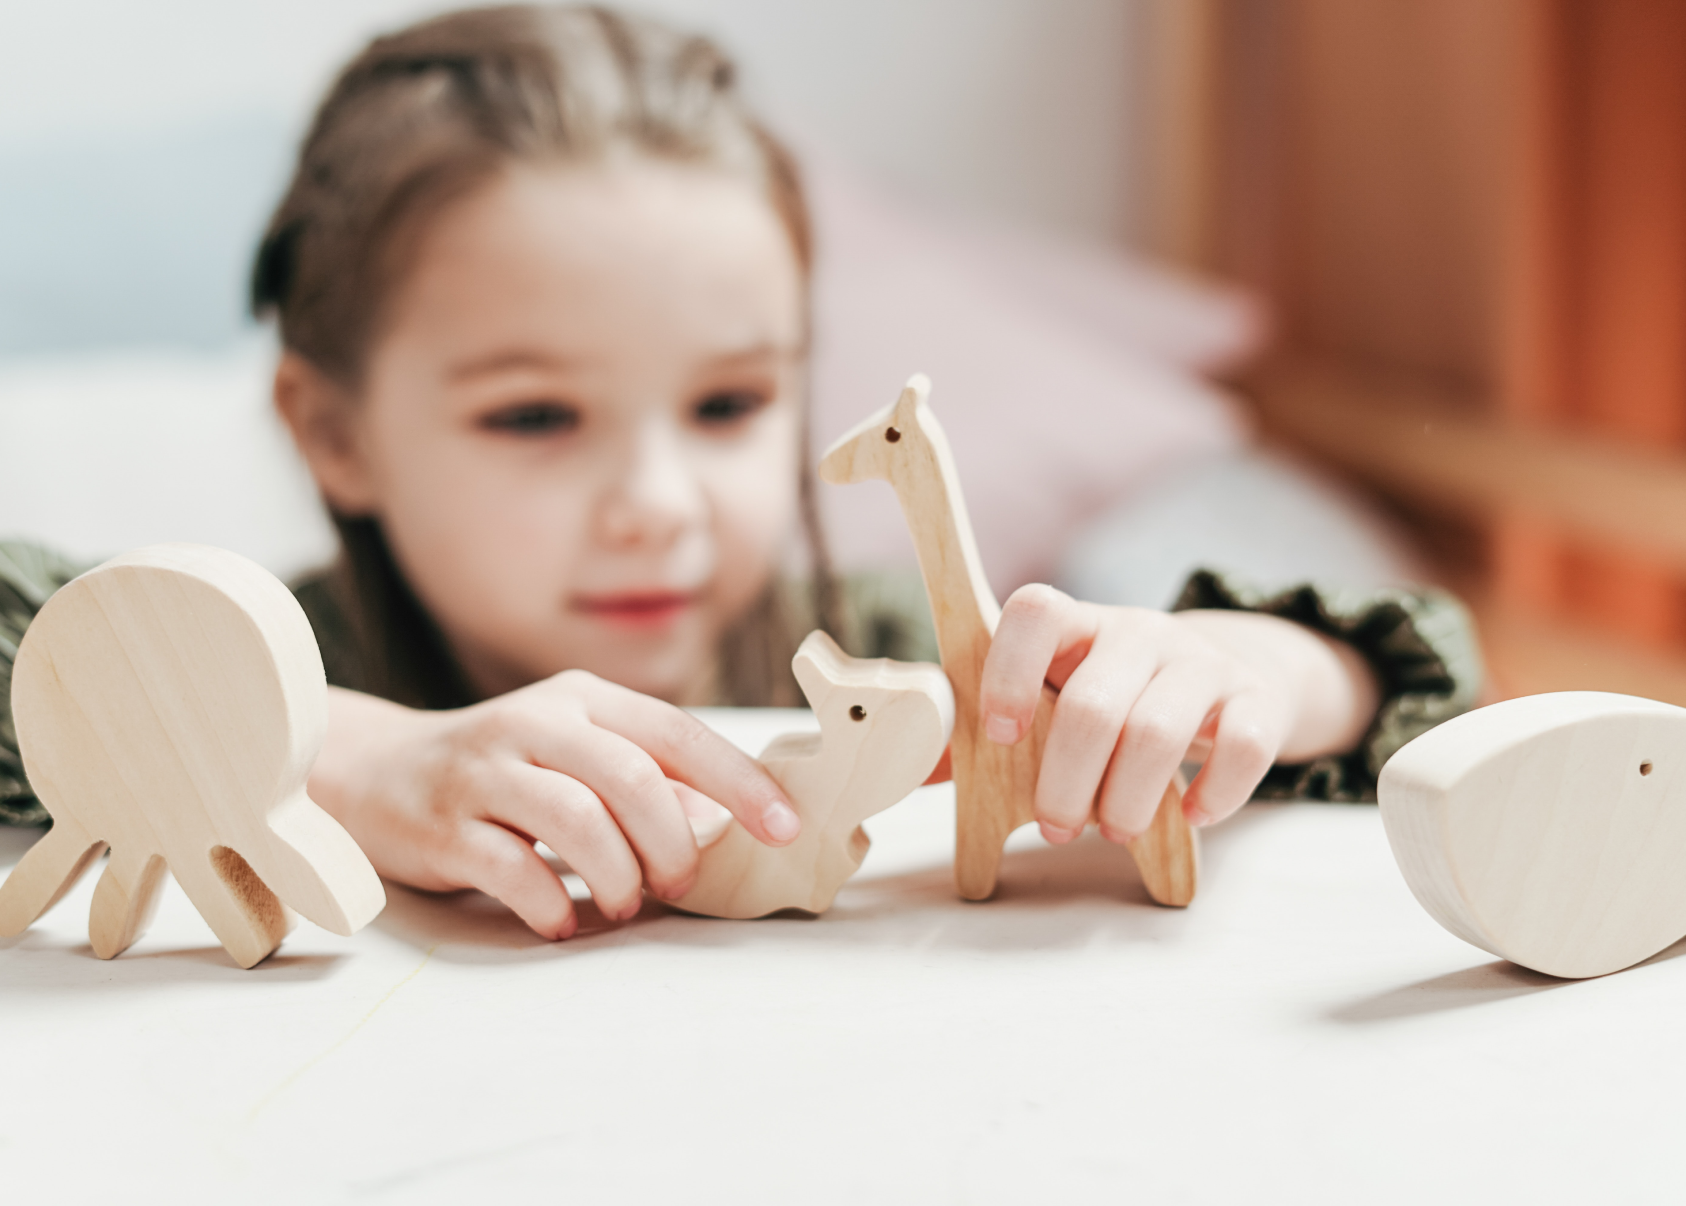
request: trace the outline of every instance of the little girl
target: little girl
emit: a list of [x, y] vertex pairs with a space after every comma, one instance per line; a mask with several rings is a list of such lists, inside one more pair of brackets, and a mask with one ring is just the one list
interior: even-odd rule
[[[375, 41], [343, 71], [322, 104], [256, 259], [253, 304], [280, 322], [274, 397], [337, 525], [344, 552], [335, 567], [294, 587], [318, 634], [330, 682], [330, 730], [309, 786], [389, 878], [430, 890], [476, 887], [502, 900], [543, 936], [566, 939], [578, 926], [567, 890], [534, 845], [542, 840], [582, 877], [605, 916], [632, 917], [645, 892], [676, 898], [692, 885], [698, 858], [688, 817], [726, 808], [769, 845], [792, 841], [799, 821], [767, 773], [680, 708], [684, 705], [800, 703], [788, 667], [798, 637], [820, 623], [862, 655], [912, 656], [932, 649], [922, 598], [899, 608], [881, 584], [832, 580], [812, 501], [804, 399], [810, 230], [793, 161], [737, 99], [731, 66], [708, 41], [598, 9], [517, 7], [450, 14]], [[1468, 705], [1475, 688], [1470, 636], [1455, 605], [1429, 594], [1326, 598], [1309, 589], [1261, 601], [1201, 574], [1177, 614], [1085, 604], [1038, 585], [1009, 599], [986, 668], [982, 702], [989, 738], [1011, 744], [1026, 734], [1044, 680], [1060, 689], [1035, 803], [1044, 837], [1066, 843], [1092, 821], [1113, 841], [1144, 831], [1168, 779], [1188, 756], [1205, 760], [1184, 801], [1191, 822], [1207, 825], [1238, 809], [1267, 776], [1278, 791], [1356, 799], [1402, 740]], [[0, 665], [5, 672], [27, 620], [71, 570], [25, 545], [0, 546]], [[7, 714], [0, 730], [0, 800], [16, 821], [35, 819]], [[795, 559], [809, 568], [802, 582], [780, 574]]]

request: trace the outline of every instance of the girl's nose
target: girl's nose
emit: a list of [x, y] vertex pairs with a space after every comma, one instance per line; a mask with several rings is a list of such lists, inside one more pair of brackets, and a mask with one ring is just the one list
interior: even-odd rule
[[657, 420], [644, 423], [635, 431], [623, 466], [610, 482], [600, 509], [600, 529], [605, 545], [615, 548], [660, 547], [671, 542], [701, 518], [705, 510], [702, 490], [684, 453], [681, 436], [670, 423]]

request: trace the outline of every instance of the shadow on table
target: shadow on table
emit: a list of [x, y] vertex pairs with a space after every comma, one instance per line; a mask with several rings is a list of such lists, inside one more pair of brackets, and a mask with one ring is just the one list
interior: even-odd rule
[[[991, 951], [1076, 949], [1096, 943], [1158, 942], [1181, 933], [1189, 913], [1152, 904], [1129, 852], [1091, 833], [1064, 847], [1037, 845], [1004, 854], [996, 894], [989, 902], [971, 903], [956, 898], [949, 859], [897, 873], [847, 883], [833, 908], [820, 918], [793, 911], [749, 922], [689, 916], [651, 900], [631, 922], [613, 923], [575, 892], [581, 927], [575, 938], [555, 944], [538, 937], [501, 903], [479, 892], [429, 893], [387, 884], [388, 905], [373, 926], [444, 961], [478, 964], [581, 957], [635, 943], [698, 947], [782, 946], [799, 932], [803, 942], [909, 948], [951, 948]], [[1216, 879], [1229, 849], [1244, 831], [1269, 823], [1269, 812], [1243, 813], [1203, 836], [1202, 875]]]
[[131, 950], [110, 960], [99, 959], [87, 942], [67, 943], [28, 931], [14, 938], [0, 940], [0, 952], [10, 952], [4, 979], [0, 979], [0, 998], [43, 991], [153, 988], [208, 982], [239, 983], [255, 979], [265, 983], [312, 981], [328, 977], [346, 956], [337, 954], [287, 954], [284, 949], [249, 970], [240, 969], [220, 945], [162, 950]]
[[[1405, 985], [1338, 1006], [1324, 1015], [1330, 1020], [1347, 1025], [1362, 1025], [1464, 1009], [1547, 991], [1567, 989], [1589, 981], [1563, 979], [1537, 972], [1505, 960], [1497, 960]], [[1686, 955], [1686, 939], [1625, 971], [1611, 974], [1621, 975]]]
[[[8, 954], [6, 973], [0, 980], [0, 999], [22, 993], [66, 989], [143, 988], [216, 981], [237, 982], [257, 977], [268, 983], [315, 980], [328, 976], [345, 956], [322, 954], [287, 954], [284, 948], [250, 970], [239, 968], [221, 945], [212, 940], [204, 946], [174, 949], [135, 949], [108, 960], [99, 959], [86, 941], [66, 942], [33, 928], [11, 938], [0, 938], [0, 953]], [[0, 828], [0, 871], [9, 871], [46, 830]], [[90, 879], [98, 876], [104, 862], [89, 871]], [[54, 908], [73, 907], [66, 900]]]

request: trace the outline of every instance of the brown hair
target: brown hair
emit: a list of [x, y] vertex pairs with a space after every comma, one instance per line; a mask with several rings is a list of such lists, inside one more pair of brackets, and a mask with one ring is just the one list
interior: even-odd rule
[[[651, 21], [592, 7], [511, 6], [450, 13], [376, 39], [341, 72], [315, 114], [290, 184], [258, 248], [250, 290], [254, 314], [277, 314], [283, 344], [354, 393], [404, 254], [432, 215], [480, 185], [511, 160], [590, 162], [621, 151], [718, 167], [756, 181], [783, 222], [805, 276], [811, 261], [810, 226], [798, 175], [790, 154], [746, 111], [735, 89], [733, 65], [712, 42]], [[343, 551], [326, 584], [359, 649], [358, 666], [343, 671], [359, 687], [414, 706], [457, 707], [473, 697], [442, 636], [403, 578], [376, 519], [333, 514]], [[801, 702], [788, 669], [795, 636], [778, 587], [773, 585], [723, 641], [720, 694], [737, 705]], [[837, 595], [817, 517], [804, 422], [800, 508], [813, 566], [813, 605], [822, 626], [837, 632]]]

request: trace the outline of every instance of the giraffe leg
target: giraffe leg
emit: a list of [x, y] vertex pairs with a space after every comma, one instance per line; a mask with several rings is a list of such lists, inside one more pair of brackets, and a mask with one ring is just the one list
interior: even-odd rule
[[991, 840], [990, 834], [973, 827], [970, 836], [963, 826], [958, 836], [956, 860], [956, 887], [962, 898], [972, 901], [984, 901], [992, 896], [996, 888], [1002, 849], [1001, 843]]
[[23, 857], [0, 887], [0, 937], [10, 937], [20, 933], [62, 898], [65, 893], [78, 882], [105, 848], [105, 844], [70, 822], [59, 821]]
[[163, 858], [154, 851], [140, 851], [118, 846], [113, 849], [112, 856], [96, 888], [90, 912], [89, 935], [95, 954], [102, 959], [110, 959], [123, 952], [145, 932], [154, 916], [161, 894], [166, 866]]
[[1195, 896], [1198, 878], [1198, 835], [1188, 824], [1182, 809], [1184, 782], [1180, 771], [1167, 788], [1148, 830], [1128, 844], [1149, 894], [1159, 904], [1174, 907], [1186, 907]]
[[956, 888], [963, 899], [974, 901], [987, 900], [994, 894], [1005, 841], [1014, 827], [1000, 812], [1008, 803], [984, 794], [973, 786], [970, 775], [965, 782], [956, 776], [957, 815], [955, 871]]
[[273, 952], [292, 927], [293, 916], [253, 871], [244, 858], [230, 848], [218, 846], [207, 854], [170, 866], [179, 883], [235, 962], [243, 968], [251, 968]]

